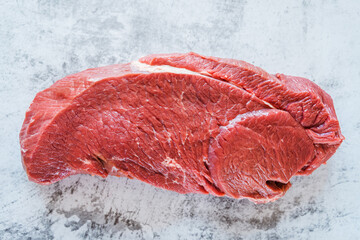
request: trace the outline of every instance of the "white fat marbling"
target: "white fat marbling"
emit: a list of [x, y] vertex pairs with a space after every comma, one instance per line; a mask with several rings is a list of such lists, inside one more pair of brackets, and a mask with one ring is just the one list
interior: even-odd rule
[[140, 61], [133, 61], [134, 62], [131, 62], [132, 67], [133, 67], [138, 70], [153, 73], [163, 73], [165, 72], [179, 74], [187, 74], [192, 75], [205, 76], [196, 72], [188, 70], [184, 68], [180, 68], [174, 67], [167, 65], [151, 65], [139, 62]]
[[232, 128], [239, 122], [250, 117], [256, 116], [260, 116], [264, 115], [268, 116], [268, 111], [264, 110], [257, 110], [259, 111], [247, 112], [246, 113], [237, 115], [236, 117], [229, 121], [227, 125], [223, 126], [220, 126], [220, 129], [224, 129], [226, 130], [230, 128]]

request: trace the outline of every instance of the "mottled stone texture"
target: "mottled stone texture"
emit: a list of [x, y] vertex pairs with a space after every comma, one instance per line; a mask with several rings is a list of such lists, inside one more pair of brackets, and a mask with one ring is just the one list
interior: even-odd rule
[[[0, 239], [198, 239], [360, 239], [360, 185], [359, 181], [360, 163], [359, 159], [360, 125], [359, 102], [360, 77], [359, 16], [360, 0], [328, 1], [265, 1], [107, 1], [6, 1], [0, 2], [0, 97], [0, 134], [1, 138], [0, 179]], [[74, 176], [50, 186], [40, 186], [28, 181], [21, 165], [18, 136], [25, 112], [36, 93], [64, 76], [89, 68], [130, 61], [151, 53], [185, 52], [193, 51], [206, 55], [242, 59], [262, 67], [271, 73], [281, 72], [306, 77], [314, 81], [333, 97], [345, 141], [326, 166], [321, 167], [308, 177], [298, 177], [292, 180], [293, 186], [281, 200], [265, 205], [255, 205], [246, 200], [238, 200], [200, 195], [181, 195], [152, 187], [135, 180], [112, 177], [104, 179], [88, 176]]]

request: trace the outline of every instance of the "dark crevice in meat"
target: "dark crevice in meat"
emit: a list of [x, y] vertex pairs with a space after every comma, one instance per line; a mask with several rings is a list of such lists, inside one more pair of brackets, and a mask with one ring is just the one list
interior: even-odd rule
[[279, 191], [283, 191], [283, 192], [287, 190], [290, 186], [288, 185], [291, 183], [284, 183], [279, 181], [270, 180], [266, 181], [266, 183], [267, 187], [273, 190], [274, 192]]
[[298, 173], [301, 174], [306, 171], [308, 167], [309, 167], [311, 163], [314, 159], [310, 161], [301, 168], [301, 171], [300, 169]]
[[108, 174], [108, 172], [106, 168], [107, 161], [101, 157], [95, 154], [93, 154], [89, 156], [91, 160], [92, 160], [98, 163], [100, 167], [99, 171], [104, 173], [107, 174]]

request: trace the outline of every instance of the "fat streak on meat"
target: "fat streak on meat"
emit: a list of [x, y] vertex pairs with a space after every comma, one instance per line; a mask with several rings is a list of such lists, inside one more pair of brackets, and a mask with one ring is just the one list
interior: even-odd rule
[[281, 74], [272, 75], [259, 68], [243, 61], [202, 56], [194, 53], [182, 54], [161, 54], [146, 56], [135, 62], [91, 69], [65, 77], [37, 94], [26, 115], [20, 134], [20, 140], [23, 165], [31, 181], [42, 184], [50, 184], [75, 174], [89, 174], [104, 177], [111, 175], [135, 178], [158, 187], [182, 193], [199, 193], [250, 199], [255, 202], [267, 202], [276, 200], [284, 194], [291, 185], [289, 181], [293, 175], [308, 175], [331, 157], [343, 140], [331, 97], [310, 80]]

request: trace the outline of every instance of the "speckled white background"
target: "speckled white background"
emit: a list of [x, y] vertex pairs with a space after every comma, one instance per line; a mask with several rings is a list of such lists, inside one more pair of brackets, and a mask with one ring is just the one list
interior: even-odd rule
[[[283, 0], [271, 1], [251, 0], [247, 1], [109, 1], [50, 1], [0, 0], [0, 135], [1, 139], [0, 150], [0, 239], [180, 239], [360, 239], [360, 113], [360, 27], [360, 0], [298, 1]], [[112, 177], [105, 179], [87, 176], [74, 176], [50, 186], [40, 186], [28, 181], [21, 164], [18, 136], [25, 112], [36, 93], [64, 76], [89, 68], [134, 60], [141, 56], [152, 53], [186, 52], [193, 51], [206, 55], [242, 59], [262, 67], [271, 73], [279, 72], [306, 77], [316, 82], [333, 97], [336, 109], [346, 140], [326, 166], [322, 166], [310, 176], [292, 178], [293, 186], [281, 200], [265, 205], [256, 205], [246, 200], [237, 200], [201, 195], [181, 195], [152, 187], [135, 180]]]

